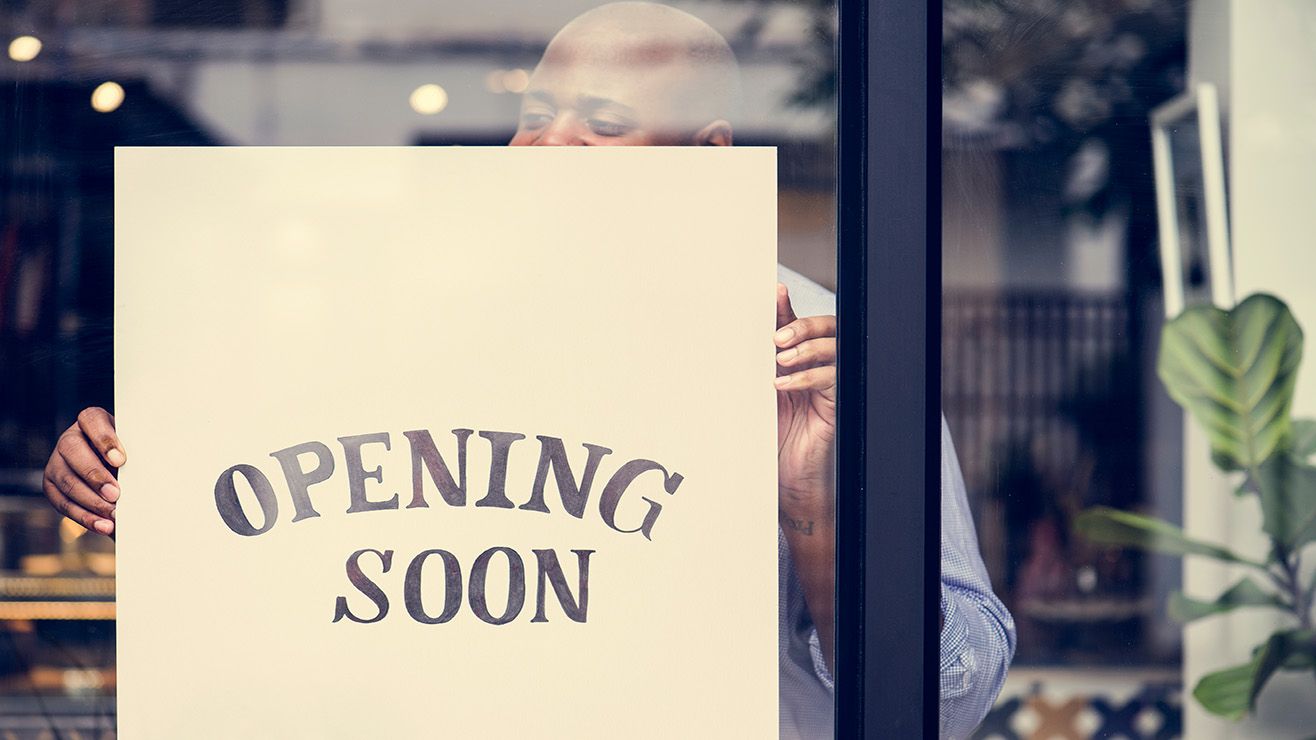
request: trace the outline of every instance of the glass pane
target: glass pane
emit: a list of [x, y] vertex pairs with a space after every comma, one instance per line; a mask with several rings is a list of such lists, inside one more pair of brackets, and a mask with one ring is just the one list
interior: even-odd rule
[[[175, 0], [21, 1], [0, 3], [7, 57], [0, 60], [0, 102], [3, 106], [0, 237], [0, 630], [0, 729], [112, 738], [115, 718], [114, 541], [62, 517], [42, 489], [69, 485], [65, 468], [48, 469], [58, 439], [71, 428], [73, 447], [89, 448], [78, 422], [103, 418], [81, 410], [99, 406], [113, 412], [114, 146], [603, 145], [697, 144], [777, 147], [780, 276], [798, 316], [834, 315], [836, 127], [835, 0], [760, 3], [711, 1], [682, 4], [682, 11], [638, 4], [610, 5], [611, 22], [642, 38], [640, 15], [703, 35], [693, 57], [699, 83], [688, 89], [654, 76], [665, 69], [636, 69], [616, 91], [625, 106], [583, 112], [527, 95], [548, 85], [555, 62], [544, 55], [550, 40], [600, 3], [583, 0], [559, 3], [355, 2], [348, 0], [234, 0], [200, 3]], [[808, 469], [798, 460], [779, 471], [783, 482], [812, 486], [803, 502], [781, 490], [781, 721], [783, 736], [823, 737], [831, 734], [830, 659], [834, 553], [830, 466]], [[784, 418], [811, 424], [805, 444], [813, 458], [829, 460], [831, 416], [807, 418], [797, 411], [788, 406]], [[713, 73], [723, 75], [708, 112], [689, 102]], [[675, 86], [683, 106], [647, 94], [659, 82]], [[835, 398], [825, 382], [798, 398]], [[82, 520], [112, 529], [102, 514]], [[735, 60], [718, 57], [724, 40]], [[60, 480], [44, 487], [42, 470]], [[693, 127], [680, 116], [705, 116]], [[622, 44], [614, 28], [605, 43]], [[668, 116], [660, 126], [646, 114]]]
[[[1253, 651], [1275, 631], [1311, 625], [1309, 576], [1293, 580], [1309, 538], [1288, 528], [1316, 505], [1302, 478], [1307, 450], [1289, 418], [1310, 415], [1310, 372], [1296, 361], [1275, 371], [1255, 369], [1299, 345], [1283, 304], [1248, 296], [1269, 292], [1288, 304], [1300, 325], [1316, 316], [1298, 277], [1313, 254], [1295, 234], [1310, 232], [1316, 91], [1310, 50], [1316, 29], [1316, 5], [1298, 0], [1259, 4], [1206, 0], [1182, 3], [945, 0], [943, 45], [944, 407], [958, 449], [991, 580], [1016, 619], [1019, 641], [1009, 677], [977, 737], [1282, 737], [1313, 727], [1311, 674], [1285, 670], [1255, 678], [1261, 698], [1249, 709]], [[1147, 551], [1152, 526], [1227, 548], [1252, 564], [1225, 569], [1207, 555]], [[1293, 667], [1310, 663], [1308, 633], [1281, 632], [1272, 649]], [[1276, 320], [1275, 342], [1257, 354], [1246, 322], [1262, 313]], [[1213, 673], [1242, 665], [1232, 686]], [[1276, 497], [1292, 502], [1289, 511], [1271, 506]]]

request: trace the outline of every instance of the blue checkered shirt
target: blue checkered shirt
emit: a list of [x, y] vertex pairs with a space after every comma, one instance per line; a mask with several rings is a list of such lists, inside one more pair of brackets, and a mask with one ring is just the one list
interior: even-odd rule
[[[966, 739], [993, 704], [1004, 681], [1015, 646], [1015, 628], [1011, 616], [993, 592], [980, 554], [963, 480], [948, 430], [943, 420], [941, 480], [941, 610], [943, 618], [940, 645], [940, 735], [944, 738]], [[817, 633], [808, 617], [801, 585], [797, 579], [784, 536], [779, 533], [779, 699], [780, 737], [805, 740], [833, 737], [833, 679], [824, 662]], [[787, 268], [779, 268], [779, 277], [788, 287], [796, 313], [801, 316], [831, 314], [836, 310], [833, 294]], [[847, 649], [842, 640], [836, 650]]]

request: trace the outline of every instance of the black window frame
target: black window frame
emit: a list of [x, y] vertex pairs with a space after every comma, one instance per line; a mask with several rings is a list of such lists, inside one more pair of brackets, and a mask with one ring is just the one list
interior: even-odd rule
[[940, 3], [919, 4], [901, 0], [838, 0], [838, 381], [836, 734], [838, 738], [936, 737], [938, 727], [940, 627], [940, 337], [941, 333], [940, 176]]

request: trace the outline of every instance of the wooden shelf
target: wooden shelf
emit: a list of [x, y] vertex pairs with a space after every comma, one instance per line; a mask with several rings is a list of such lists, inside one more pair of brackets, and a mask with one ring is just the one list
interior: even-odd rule
[[0, 620], [111, 620], [115, 618], [115, 578], [103, 576], [36, 576], [12, 573], [0, 574]]
[[0, 602], [0, 621], [17, 620], [25, 621], [30, 620], [114, 620], [116, 615], [116, 604], [111, 601], [18, 601], [14, 602]]
[[115, 593], [115, 581], [114, 577], [98, 576], [38, 576], [0, 573], [0, 601], [27, 600], [45, 600], [113, 601]]
[[1149, 616], [1155, 613], [1155, 604], [1151, 598], [1080, 598], [1048, 600], [1030, 599], [1019, 604], [1017, 611], [1019, 615], [1033, 618], [1043, 622], [1058, 624], [1086, 624], [1104, 622], [1116, 622]]

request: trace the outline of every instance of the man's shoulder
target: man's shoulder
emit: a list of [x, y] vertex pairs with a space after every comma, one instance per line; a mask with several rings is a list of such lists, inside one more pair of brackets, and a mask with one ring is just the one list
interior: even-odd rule
[[831, 315], [835, 314], [835, 295], [824, 287], [791, 269], [778, 264], [778, 279], [787, 286], [793, 308], [798, 316]]

